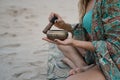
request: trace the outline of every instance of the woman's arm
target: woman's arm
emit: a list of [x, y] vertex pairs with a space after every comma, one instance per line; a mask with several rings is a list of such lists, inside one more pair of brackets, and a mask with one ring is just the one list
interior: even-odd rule
[[95, 49], [92, 43], [93, 42], [87, 41], [83, 41], [75, 40], [73, 39], [72, 45], [76, 47], [79, 47], [87, 50], [94, 51]]
[[61, 45], [70, 45], [81, 48], [92, 51], [94, 51], [95, 48], [94, 47], [92, 43], [93, 42], [85, 41], [76, 40], [72, 38], [69, 38], [63, 41], [56, 39], [55, 38], [55, 43]]
[[69, 32], [73, 32], [71, 31], [73, 30], [71, 24], [67, 23], [63, 23], [65, 24], [62, 24], [61, 29], [63, 29]]

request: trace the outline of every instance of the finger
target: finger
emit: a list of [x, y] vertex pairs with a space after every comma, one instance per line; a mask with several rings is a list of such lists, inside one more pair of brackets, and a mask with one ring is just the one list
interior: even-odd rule
[[55, 23], [62, 23], [64, 21], [62, 19], [59, 19], [55, 20]]
[[62, 18], [59, 14], [55, 13], [54, 12], [54, 17], [55, 15], [58, 19], [62, 19]]
[[46, 37], [41, 39], [51, 43], [53, 43], [55, 42], [51, 40]]
[[58, 23], [58, 19], [57, 21], [56, 19], [54, 23]]
[[56, 39], [54, 40], [56, 44], [64, 44], [64, 42], [58, 39]]
[[41, 38], [44, 40], [50, 42], [54, 42], [52, 41], [45, 37], [46, 38]]
[[57, 19], [56, 21], [55, 19], [55, 24], [54, 25], [59, 28], [63, 28], [62, 27], [64, 23], [64, 21], [62, 20]]
[[53, 12], [51, 12], [49, 18], [48, 17], [49, 21], [53, 18], [55, 13]]

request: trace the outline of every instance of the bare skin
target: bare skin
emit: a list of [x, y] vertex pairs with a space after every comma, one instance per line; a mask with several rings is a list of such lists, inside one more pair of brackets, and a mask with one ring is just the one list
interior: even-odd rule
[[[62, 51], [65, 57], [62, 61], [64, 62], [72, 68], [71, 72], [70, 70], [70, 76], [65, 80], [105, 80], [104, 76], [103, 75], [97, 66], [93, 65], [94, 64], [90, 65], [87, 65], [84, 61], [82, 57], [85, 57], [83, 56], [85, 52], [84, 50], [89, 50], [94, 51], [94, 47], [91, 42], [86, 41], [82, 41], [74, 40], [73, 38], [69, 37], [67, 39], [63, 41], [56, 39], [54, 41], [50, 40], [47, 38], [43, 38], [43, 40], [48, 41], [48, 42], [56, 44], [59, 49], [60, 50]], [[72, 29], [71, 25], [63, 21], [61, 17], [57, 14], [55, 13], [51, 13], [49, 19], [50, 20], [53, 16], [57, 16], [58, 18], [55, 22], [55, 24], [54, 25], [59, 28], [62, 29], [66, 30], [70, 32], [72, 31]], [[91, 0], [88, 5], [87, 8], [86, 12], [87, 12], [92, 9], [94, 2], [94, 0]]]
[[102, 75], [100, 71], [97, 67], [96, 65], [95, 67], [93, 67], [90, 69], [84, 72], [80, 73], [76, 73], [75, 75], [70, 76], [65, 80], [106, 80], [103, 75], [103, 73]]

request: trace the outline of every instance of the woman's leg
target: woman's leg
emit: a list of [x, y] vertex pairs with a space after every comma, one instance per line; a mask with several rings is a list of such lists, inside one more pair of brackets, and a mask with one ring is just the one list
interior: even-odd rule
[[65, 57], [62, 59], [62, 63], [63, 62], [69, 66], [70, 68], [75, 69], [77, 67], [71, 60], [66, 57]]
[[94, 67], [84, 72], [80, 73], [78, 73], [67, 78], [66, 80], [105, 80], [105, 78], [102, 73], [98, 68], [97, 66]]
[[[78, 52], [78, 50], [77, 49], [71, 46], [57, 45], [59, 50], [61, 50], [65, 57], [69, 59], [66, 61], [70, 62], [70, 60], [72, 64], [73, 62], [74, 66], [76, 66], [77, 69], [79, 66], [79, 68], [83, 67], [87, 65], [84, 61], [81, 55], [80, 54], [82, 53]], [[72, 65], [71, 63], [70, 65]], [[69, 64], [68, 63], [68, 65], [69, 65]]]

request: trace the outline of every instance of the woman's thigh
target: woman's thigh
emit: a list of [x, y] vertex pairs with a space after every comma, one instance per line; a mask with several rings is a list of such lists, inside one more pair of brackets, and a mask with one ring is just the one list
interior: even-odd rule
[[105, 80], [104, 76], [103, 75], [99, 69], [98, 70], [97, 66], [93, 67], [93, 68], [81, 73], [78, 73], [67, 78], [66, 80]]

